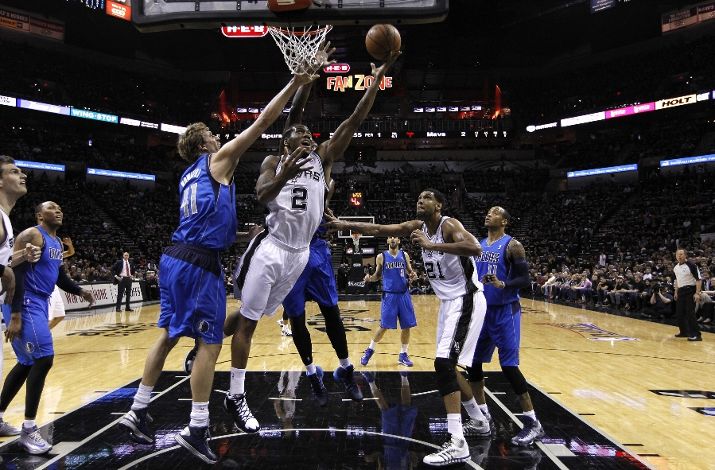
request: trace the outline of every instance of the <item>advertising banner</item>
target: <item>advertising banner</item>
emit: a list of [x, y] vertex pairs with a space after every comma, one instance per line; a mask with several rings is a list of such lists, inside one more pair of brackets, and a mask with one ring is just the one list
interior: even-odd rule
[[[111, 283], [98, 283], [81, 286], [91, 290], [95, 299], [95, 307], [105, 307], [115, 305], [117, 297], [117, 286]], [[82, 309], [87, 308], [89, 304], [81, 297], [62, 291], [60, 291], [63, 302], [67, 311]], [[131, 290], [130, 303], [141, 302], [143, 299], [140, 285], [138, 281], [133, 281]], [[123, 303], [126, 301], [123, 298]]]

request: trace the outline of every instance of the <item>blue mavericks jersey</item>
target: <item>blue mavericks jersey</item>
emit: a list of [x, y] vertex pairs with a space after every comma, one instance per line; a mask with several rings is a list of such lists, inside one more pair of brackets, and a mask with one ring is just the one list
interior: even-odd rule
[[398, 293], [403, 293], [407, 291], [408, 287], [408, 282], [406, 272], [407, 267], [403, 251], [399, 249], [396, 256], [392, 256], [388, 250], [383, 253], [383, 265], [382, 269], [383, 287], [383, 292]]
[[49, 297], [52, 293], [56, 284], [63, 260], [63, 247], [58, 238], [50, 235], [40, 226], [35, 226], [42, 235], [44, 240], [41, 256], [38, 262], [29, 264], [28, 268], [25, 274], [25, 288], [26, 292], [45, 297]]
[[[480, 241], [483, 250], [481, 256], [475, 258], [478, 276], [481, 281], [486, 274], [495, 274], [498, 279], [502, 281], [509, 279], [511, 269], [511, 265], [507, 259], [507, 248], [512, 237], [506, 234], [491, 245], [487, 243], [487, 238]], [[509, 304], [519, 300], [518, 289], [507, 287], [500, 289], [485, 283], [484, 286], [484, 293], [488, 306]]]
[[203, 154], [182, 175], [179, 185], [180, 206], [179, 211], [180, 220], [179, 225], [172, 238], [173, 243], [189, 244], [209, 249], [218, 250], [226, 249], [235, 242], [237, 226], [237, 218], [235, 202], [235, 183], [226, 186], [215, 181], [209, 171], [209, 154]]

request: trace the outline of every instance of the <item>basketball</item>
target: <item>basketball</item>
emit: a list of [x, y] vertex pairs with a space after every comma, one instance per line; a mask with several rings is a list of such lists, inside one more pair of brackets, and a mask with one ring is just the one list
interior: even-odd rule
[[401, 46], [401, 37], [399, 31], [393, 26], [389, 24], [378, 24], [371, 27], [366, 36], [365, 41], [366, 49], [372, 57], [380, 61], [386, 61], [389, 57], [390, 53], [394, 51], [399, 51]]

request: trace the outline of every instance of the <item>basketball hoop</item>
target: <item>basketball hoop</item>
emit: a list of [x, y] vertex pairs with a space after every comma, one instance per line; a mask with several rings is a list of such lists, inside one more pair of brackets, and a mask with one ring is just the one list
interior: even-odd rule
[[283, 54], [286, 64], [291, 72], [295, 74], [305, 73], [313, 76], [324, 64], [328, 58], [327, 54], [319, 49], [324, 40], [326, 35], [332, 29], [332, 25], [319, 26], [315, 25], [295, 27], [279, 27], [269, 26], [268, 31]]
[[353, 231], [351, 231], [351, 235], [350, 235], [353, 241], [354, 249], [354, 253], [358, 253], [359, 251], [359, 247], [361, 235], [361, 233]]

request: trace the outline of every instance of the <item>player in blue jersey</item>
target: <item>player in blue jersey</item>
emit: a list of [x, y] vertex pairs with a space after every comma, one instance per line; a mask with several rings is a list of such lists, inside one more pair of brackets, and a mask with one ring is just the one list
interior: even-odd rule
[[[399, 403], [393, 395], [392, 400], [388, 401], [383, 392], [377, 385], [376, 374], [368, 372], [362, 372], [363, 376], [367, 382], [375, 402], [381, 413], [381, 433], [383, 437], [383, 451], [381, 456], [378, 452], [365, 455], [365, 462], [376, 463], [375, 468], [382, 468], [386, 470], [397, 470], [414, 468], [415, 452], [410, 450], [410, 440], [413, 434], [418, 413], [418, 409], [412, 402], [412, 396], [408, 372], [400, 372]], [[395, 386], [390, 386], [387, 390], [395, 390]]]
[[485, 225], [488, 231], [488, 237], [480, 241], [482, 248], [481, 256], [475, 257], [478, 275], [484, 285], [487, 308], [485, 320], [476, 348], [472, 367], [468, 369], [468, 375], [476, 400], [486, 417], [490, 418], [484, 394], [484, 378], [482, 364], [490, 362], [495, 348], [498, 348], [500, 365], [505, 376], [518, 396], [523, 412], [522, 419], [524, 427], [512, 440], [513, 445], [526, 446], [530, 445], [544, 434], [543, 428], [536, 417], [525, 379], [519, 368], [520, 319], [521, 313], [519, 289], [529, 286], [529, 272], [523, 245], [518, 241], [505, 233], [505, 229], [511, 218], [504, 208], [495, 206], [490, 209], [485, 218]]
[[307, 75], [295, 75], [285, 87], [273, 98], [264, 111], [251, 126], [222, 147], [218, 139], [203, 123], [190, 124], [179, 138], [178, 149], [180, 156], [191, 163], [179, 181], [179, 225], [172, 237], [173, 245], [165, 249], [160, 261], [160, 289], [161, 311], [158, 322], [161, 332], [148, 354], [142, 378], [130, 410], [119, 422], [129, 429], [133, 439], [140, 443], [153, 444], [154, 438], [148, 424], [151, 419], [147, 413], [152, 391], [162, 371], [167, 356], [182, 336], [194, 338], [198, 346], [191, 373], [192, 405], [189, 425], [175, 436], [177, 442], [203, 461], [212, 465], [218, 459], [208, 444], [209, 400], [212, 388], [215, 365], [223, 340], [223, 328], [226, 312], [226, 296], [220, 253], [232, 245], [236, 237], [237, 221], [234, 180], [233, 175], [240, 158], [263, 132], [280, 116], [288, 100], [299, 87], [315, 78]]
[[382, 277], [383, 282], [380, 327], [375, 334], [369, 346], [365, 351], [361, 359], [361, 365], [366, 366], [375, 351], [376, 345], [383, 337], [386, 329], [396, 329], [399, 318], [401, 333], [401, 351], [398, 356], [398, 363], [410, 367], [414, 366], [408, 355], [408, 350], [410, 335], [410, 329], [416, 326], [416, 318], [409, 290], [409, 282], [417, 278], [416, 272], [412, 268], [410, 259], [407, 253], [399, 249], [400, 241], [399, 237], [388, 237], [387, 242], [390, 249], [376, 256], [376, 271], [371, 275], [366, 275], [365, 282], [375, 282]]
[[[41, 248], [40, 258], [35, 262], [23, 262], [19, 259], [13, 259], [16, 284], [11, 313], [3, 311], [8, 328], [6, 333], [7, 339], [11, 343], [18, 362], [8, 374], [0, 394], [0, 416], [4, 413], [22, 386], [26, 384], [25, 416], [19, 442], [30, 453], [39, 455], [47, 452], [53, 447], [43, 439], [36, 425], [35, 420], [45, 381], [53, 363], [54, 352], [48, 317], [48, 302], [55, 285], [67, 292], [80, 296], [91, 304], [95, 302], [91, 292], [81, 288], [69, 278], [63, 267], [63, 246], [56, 233], [63, 220], [63, 214], [59, 205], [49, 200], [35, 207], [39, 224], [22, 232], [14, 241], [17, 246], [33, 245]], [[22, 256], [23, 250], [16, 253]]]

